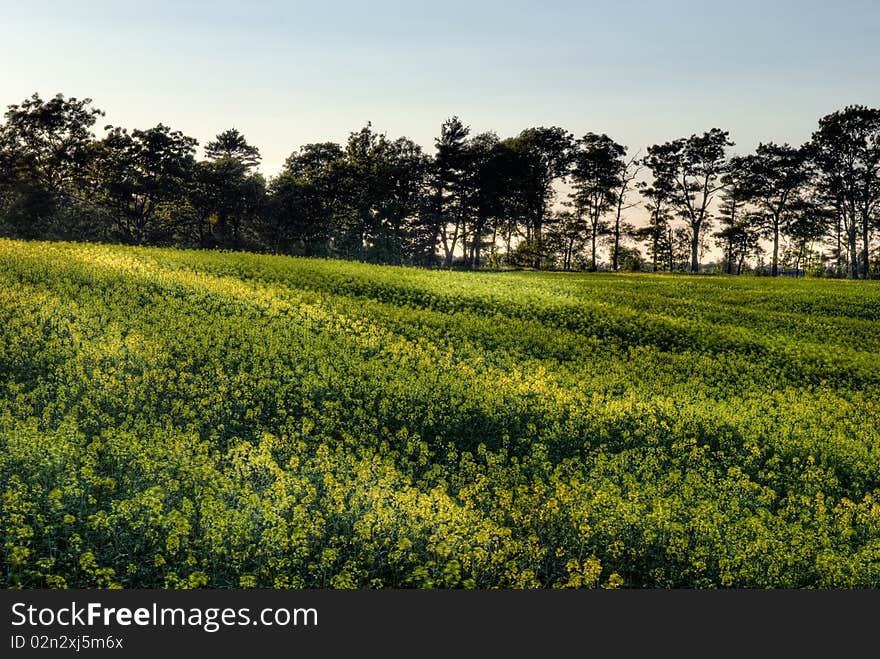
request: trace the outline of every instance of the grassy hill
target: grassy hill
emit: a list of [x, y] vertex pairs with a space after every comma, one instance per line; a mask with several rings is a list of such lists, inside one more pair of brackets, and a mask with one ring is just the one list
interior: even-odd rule
[[880, 286], [876, 282], [642, 275], [439, 272], [260, 255], [0, 240], [0, 476], [4, 587], [420, 587], [880, 587]]

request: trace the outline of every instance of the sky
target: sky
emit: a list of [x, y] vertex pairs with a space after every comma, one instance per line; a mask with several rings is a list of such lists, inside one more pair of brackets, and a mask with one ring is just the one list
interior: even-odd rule
[[34, 93], [91, 98], [107, 115], [95, 129], [100, 138], [104, 124], [146, 129], [161, 122], [207, 143], [225, 128], [236, 127], [263, 155], [262, 171], [268, 178], [278, 173], [288, 155], [304, 143], [345, 140], [368, 121], [391, 138], [407, 135], [431, 153], [443, 119], [457, 114], [476, 133], [491, 130], [506, 138], [529, 126], [562, 126], [577, 136], [588, 132], [607, 133], [634, 153], [652, 145], [717, 127], [730, 131], [735, 153], [748, 153], [762, 140], [800, 144], [809, 138], [820, 117], [852, 103], [880, 107], [880, 0], [739, 0], [735, 2], [600, 0], [576, 2], [479, 0], [435, 2], [357, 2], [105, 1], [0, 0], [0, 106], [18, 103]]

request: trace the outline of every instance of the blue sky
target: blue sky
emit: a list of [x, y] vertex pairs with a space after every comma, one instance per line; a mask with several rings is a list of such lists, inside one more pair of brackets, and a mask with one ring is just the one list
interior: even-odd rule
[[503, 138], [529, 126], [560, 125], [577, 134], [604, 131], [633, 150], [717, 126], [730, 131], [738, 152], [748, 152], [760, 141], [800, 143], [807, 139], [822, 115], [852, 103], [880, 106], [880, 1], [644, 2], [622, 0], [583, 2], [296, 2], [63, 2], [0, 0], [0, 106], [19, 102], [34, 92], [92, 98], [107, 114], [105, 122], [140, 129], [164, 122], [204, 142], [233, 125], [264, 153], [263, 173], [274, 175], [290, 152], [303, 143], [330, 140], [342, 142], [367, 121], [392, 137], [407, 135], [431, 151], [442, 120], [456, 113], [475, 131], [496, 130]]

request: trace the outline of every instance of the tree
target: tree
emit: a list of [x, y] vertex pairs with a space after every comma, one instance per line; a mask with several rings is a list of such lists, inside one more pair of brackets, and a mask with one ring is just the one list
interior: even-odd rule
[[504, 214], [505, 202], [509, 189], [506, 184], [505, 165], [505, 152], [497, 135], [492, 132], [480, 133], [467, 141], [465, 156], [466, 167], [464, 182], [464, 191], [468, 198], [467, 204], [473, 214], [470, 234], [468, 260], [470, 268], [477, 268], [480, 264], [482, 251], [488, 246], [491, 251], [495, 248], [500, 221]]
[[369, 121], [360, 131], [350, 133], [342, 158], [336, 164], [334, 175], [339, 181], [340, 200], [334, 214], [334, 233], [332, 241], [332, 249], [341, 256], [365, 261], [370, 236], [376, 224], [378, 191], [380, 187], [381, 163], [388, 145], [385, 136], [375, 133]]
[[669, 233], [668, 238], [670, 245], [670, 271], [684, 271], [689, 269], [691, 262], [692, 235], [685, 226], [678, 226], [667, 229]]
[[724, 250], [724, 272], [728, 274], [741, 274], [747, 258], [759, 252], [760, 233], [756, 229], [756, 225], [747, 214], [741, 214], [737, 219], [724, 222], [721, 229], [713, 234], [716, 239], [716, 244]]
[[834, 218], [834, 211], [822, 203], [821, 199], [814, 195], [801, 197], [792, 202], [787, 213], [785, 232], [794, 241], [794, 261], [793, 266], [796, 271], [800, 270], [803, 261], [811, 253], [814, 242], [820, 240], [828, 233], [828, 229]]
[[725, 186], [720, 180], [725, 168], [725, 149], [735, 144], [728, 139], [729, 132], [714, 128], [700, 134], [649, 147], [644, 163], [652, 172], [655, 179], [655, 186], [670, 191], [670, 202], [687, 222], [690, 232], [690, 272], [699, 272], [699, 251], [701, 243], [701, 231], [708, 222], [710, 215], [709, 209], [715, 194]]
[[597, 270], [597, 237], [607, 230], [602, 217], [613, 208], [618, 201], [622, 202], [623, 176], [626, 166], [624, 159], [626, 148], [604, 134], [588, 133], [577, 141], [573, 156], [572, 180], [573, 190], [572, 198], [576, 216], [585, 215], [588, 221], [590, 236], [590, 270]]
[[[205, 149], [207, 161], [199, 163], [196, 172], [196, 181], [201, 193], [197, 196], [203, 220], [207, 222], [214, 245], [236, 249], [242, 246], [243, 225], [255, 225], [255, 216], [261, 206], [266, 186], [262, 175], [249, 171], [259, 163], [260, 158], [259, 149], [248, 144], [243, 135], [233, 128], [217, 135], [215, 140], [208, 143]], [[202, 246], [210, 246], [205, 243], [202, 234]]]
[[[662, 263], [670, 272], [673, 268], [672, 247], [672, 230], [670, 226], [672, 219], [670, 208], [674, 182], [671, 176], [659, 175], [655, 174], [653, 185], [643, 182], [636, 184], [641, 196], [647, 200], [646, 208], [649, 213], [649, 225], [635, 231], [637, 239], [649, 242], [648, 251], [652, 261], [652, 268], [655, 273]], [[655, 163], [655, 167], [660, 167], [661, 163]]]
[[266, 183], [260, 172], [250, 173], [238, 162], [225, 158], [218, 161], [201, 161], [195, 164], [192, 177], [190, 198], [197, 217], [197, 244], [202, 247], [219, 247], [239, 249], [254, 242], [259, 231], [258, 226], [261, 213], [265, 204]]
[[382, 160], [378, 178], [382, 187], [378, 188], [377, 224], [372, 237], [371, 258], [375, 261], [397, 265], [412, 263], [415, 256], [424, 252], [425, 245], [432, 240], [428, 223], [423, 221], [423, 210], [426, 200], [429, 169], [429, 159], [418, 145], [409, 138], [399, 137], [393, 141], [389, 141]]
[[339, 202], [334, 210], [334, 249], [342, 255], [362, 260], [370, 260], [388, 263], [402, 263], [407, 257], [406, 253], [416, 234], [420, 233], [420, 221], [428, 170], [428, 160], [418, 145], [405, 137], [391, 142], [384, 134], [376, 134], [369, 123], [363, 128], [351, 134], [342, 157], [335, 165], [334, 177], [338, 178]]
[[467, 137], [470, 131], [456, 115], [443, 122], [440, 135], [435, 141], [436, 155], [433, 161], [432, 176], [432, 197], [431, 212], [433, 219], [432, 227], [436, 237], [434, 243], [439, 242], [443, 249], [446, 267], [451, 267], [458, 242], [465, 230], [467, 196], [464, 189], [467, 165]]
[[[646, 206], [649, 213], [649, 225], [633, 229], [632, 234], [637, 241], [646, 243], [647, 252], [651, 260], [651, 271], [657, 272], [663, 269], [672, 270], [672, 251], [670, 223], [671, 219], [669, 211], [659, 202], [650, 198]], [[650, 189], [643, 189], [642, 194], [647, 196]]]
[[65, 227], [57, 227], [58, 214], [67, 208], [87, 203], [88, 199], [80, 193], [91, 153], [90, 144], [94, 137], [91, 128], [104, 111], [91, 107], [92, 99], [65, 98], [61, 93], [46, 102], [36, 93], [19, 105], [10, 105], [4, 116], [6, 120], [0, 129], [0, 215], [5, 218], [14, 234], [26, 237], [71, 236]]
[[[615, 194], [615, 217], [612, 230], [612, 243], [611, 248], [612, 270], [616, 271], [620, 268], [621, 254], [621, 235], [629, 233], [627, 224], [627, 230], [623, 232], [622, 217], [623, 211], [639, 206], [639, 202], [627, 203], [627, 197], [632, 188], [641, 168], [641, 164], [636, 155], [623, 163], [619, 176], [619, 182]], [[631, 249], [627, 247], [628, 260], [633, 263]], [[641, 268], [641, 256], [639, 255], [638, 261]]]
[[520, 192], [522, 216], [525, 224], [525, 239], [533, 244], [532, 251], [534, 255], [533, 267], [540, 268], [543, 251], [542, 242], [542, 231], [545, 220], [549, 217], [550, 206], [555, 195], [554, 184], [557, 180], [564, 179], [569, 172], [574, 144], [572, 134], [559, 127], [539, 127], [523, 130], [518, 136], [507, 141], [508, 146], [515, 157], [516, 171], [514, 178]]
[[572, 270], [575, 264], [575, 257], [581, 253], [587, 230], [587, 225], [583, 215], [572, 211], [573, 204], [568, 202], [566, 209], [558, 213], [554, 225], [554, 231], [547, 238], [553, 250], [562, 254], [562, 268], [567, 271]]
[[739, 170], [739, 194], [741, 198], [757, 205], [762, 227], [772, 240], [771, 276], [778, 276], [778, 269], [780, 236], [788, 212], [798, 199], [798, 193], [808, 180], [809, 173], [805, 163], [804, 152], [787, 144], [779, 145], [772, 143], [759, 143], [755, 154], [738, 159], [736, 166]]
[[[483, 163], [479, 165], [479, 157], [474, 157], [472, 150], [471, 166], [476, 168], [473, 184], [487, 209], [491, 210], [493, 220], [492, 227], [492, 236], [489, 243], [494, 248], [500, 238], [504, 245], [504, 257], [509, 263], [514, 238], [518, 237], [528, 239], [528, 234], [522, 229], [529, 224], [528, 219], [530, 213], [528, 201], [529, 194], [524, 185], [528, 171], [521, 153], [517, 151], [515, 138], [500, 140], [492, 133], [486, 135], [485, 140], [490, 143], [489, 150]], [[476, 147], [477, 137], [469, 146]]]
[[127, 129], [109, 126], [107, 135], [96, 146], [95, 174], [101, 201], [109, 206], [114, 212], [115, 237], [123, 241], [137, 244], [169, 242], [178, 228], [175, 222], [182, 217], [188, 186], [193, 177], [194, 157], [197, 141], [160, 123], [155, 127], [145, 130], [134, 129], [129, 135]]
[[265, 241], [273, 251], [287, 253], [296, 251], [301, 254], [327, 256], [330, 252], [330, 246], [334, 233], [334, 221], [341, 203], [340, 175], [343, 171], [343, 148], [335, 142], [306, 144], [288, 157], [280, 174], [270, 182], [270, 206], [263, 232]]
[[720, 192], [720, 201], [718, 212], [721, 228], [713, 234], [716, 246], [721, 247], [724, 254], [724, 273], [728, 274], [739, 273], [741, 269], [740, 257], [742, 256], [741, 251], [747, 240], [747, 236], [755, 232], [751, 215], [747, 211], [746, 204], [745, 179], [748, 160], [742, 156], [737, 156], [729, 160], [726, 170], [721, 179], [725, 187]]
[[635, 272], [643, 270], [644, 264], [642, 255], [637, 248], [618, 244], [619, 255], [618, 259], [619, 269], [628, 272]]
[[[846, 234], [847, 262], [847, 273], [850, 278], [865, 277], [869, 274], [870, 237], [875, 213], [880, 203], [880, 110], [859, 105], [852, 105], [819, 119], [819, 128], [813, 135], [808, 148], [819, 170], [819, 183], [826, 197], [833, 201], [841, 225]], [[861, 238], [861, 253], [857, 247]]]
[[208, 159], [213, 161], [230, 160], [240, 163], [244, 168], [249, 170], [257, 166], [262, 158], [258, 148], [248, 144], [244, 136], [236, 129], [232, 128], [218, 134], [215, 139], [205, 146], [205, 154]]

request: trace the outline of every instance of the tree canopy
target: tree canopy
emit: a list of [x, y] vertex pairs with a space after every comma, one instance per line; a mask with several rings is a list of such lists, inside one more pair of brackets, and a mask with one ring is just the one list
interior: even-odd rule
[[[758, 144], [752, 153], [729, 154], [735, 145], [727, 131], [717, 128], [646, 147], [644, 156], [596, 130], [576, 138], [561, 126], [530, 126], [507, 138], [490, 131], [477, 134], [456, 114], [441, 121], [432, 154], [406, 136], [392, 137], [376, 131], [370, 122], [350, 133], [345, 144], [316, 141], [293, 150], [280, 171], [267, 179], [260, 170], [261, 153], [237, 128], [226, 128], [205, 144], [200, 159], [197, 140], [163, 123], [144, 129], [107, 126], [99, 137], [93, 127], [104, 113], [88, 99], [57, 95], [45, 101], [37, 94], [8, 108], [0, 128], [0, 236], [170, 245], [312, 255], [431, 267], [621, 270], [755, 272], [774, 276], [787, 273], [863, 278], [880, 276], [880, 109], [852, 104], [820, 118], [810, 141], [799, 147], [769, 142]], [[707, 263], [713, 240], [721, 256]]]

